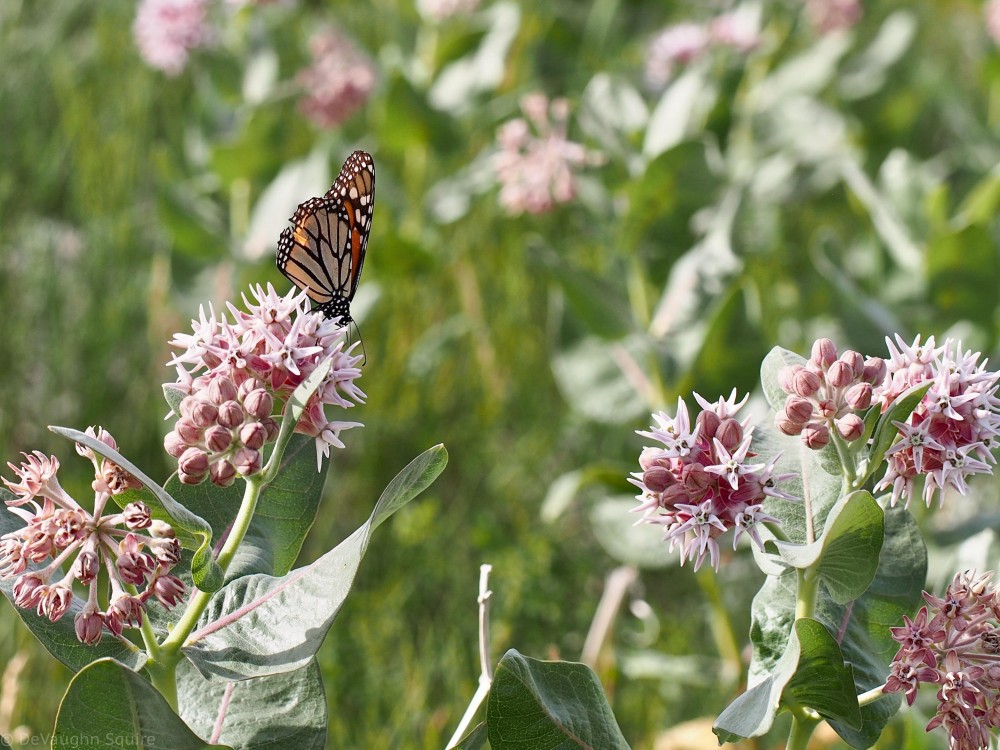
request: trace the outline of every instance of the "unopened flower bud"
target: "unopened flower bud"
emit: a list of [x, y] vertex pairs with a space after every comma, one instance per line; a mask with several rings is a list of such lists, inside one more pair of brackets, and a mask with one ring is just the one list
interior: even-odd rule
[[667, 508], [680, 504], [691, 504], [693, 501], [692, 493], [688, 491], [685, 485], [680, 482], [676, 482], [665, 489], [661, 494], [661, 498], [660, 503], [662, 507]]
[[246, 422], [240, 429], [240, 440], [248, 449], [259, 450], [264, 446], [267, 438], [267, 431], [263, 424], [259, 422]]
[[815, 450], [821, 449], [828, 444], [830, 437], [828, 428], [825, 424], [809, 423], [803, 427], [802, 434], [802, 438], [805, 445], [809, 448]]
[[792, 392], [802, 397], [809, 397], [813, 395], [818, 391], [822, 384], [822, 380], [819, 375], [805, 368], [801, 368], [795, 374]]
[[88, 549], [83, 551], [78, 555], [73, 567], [74, 576], [84, 585], [88, 585], [96, 578], [99, 573], [99, 558], [96, 552]]
[[814, 413], [814, 404], [811, 400], [797, 396], [791, 395], [786, 400], [784, 408], [784, 413], [787, 419], [799, 425], [802, 425], [811, 420]]
[[790, 394], [795, 392], [795, 379], [798, 371], [803, 369], [802, 365], [795, 364], [782, 367], [779, 371], [778, 376], [778, 383], [780, 388], [786, 393]]
[[123, 514], [126, 526], [130, 529], [143, 529], [148, 527], [152, 521], [150, 509], [142, 501], [138, 501], [127, 504], [123, 510]]
[[832, 365], [838, 359], [838, 352], [836, 346], [832, 340], [825, 338], [820, 338], [814, 342], [811, 353], [811, 362], [824, 371]]
[[848, 350], [841, 355], [840, 359], [851, 368], [854, 379], [860, 379], [863, 373], [865, 362], [863, 355], [856, 351]]
[[849, 388], [844, 397], [846, 402], [851, 409], [858, 411], [863, 411], [867, 409], [871, 406], [872, 400], [873, 389], [871, 384], [866, 382], [860, 382]]
[[187, 395], [181, 401], [179, 407], [180, 417], [190, 417], [193, 409], [199, 401], [198, 397], [191, 395]]
[[702, 410], [696, 419], [696, 423], [699, 427], [699, 436], [710, 441], [711, 439], [715, 437], [721, 423], [721, 419], [716, 412], [708, 410]]
[[258, 419], [263, 419], [272, 415], [273, 405], [273, 398], [264, 388], [259, 388], [249, 392], [243, 402], [243, 406], [247, 413]]
[[661, 449], [650, 447], [644, 447], [641, 452], [639, 458], [640, 467], [645, 471], [655, 466], [662, 466], [669, 469], [669, 459], [665, 458], [665, 452]]
[[200, 442], [202, 435], [202, 429], [196, 426], [190, 417], [181, 417], [176, 423], [174, 429], [187, 446], [191, 446]]
[[279, 430], [279, 425], [277, 421], [271, 417], [267, 417], [260, 420], [267, 432], [267, 442], [269, 443], [274, 441], [277, 437]]
[[853, 413], [849, 413], [835, 421], [835, 425], [840, 436], [846, 441], [851, 442], [860, 438], [864, 431], [864, 422], [859, 416]]
[[881, 385], [885, 378], [887, 371], [887, 365], [885, 360], [881, 358], [873, 357], [866, 360], [862, 376], [862, 380], [875, 386]]
[[731, 453], [739, 446], [742, 441], [744, 436], [742, 427], [738, 421], [732, 418], [728, 418], [721, 421], [715, 436], [724, 447]]
[[179, 458], [189, 446], [175, 430], [168, 433], [164, 439], [164, 448], [169, 455], [174, 458]]
[[800, 434], [804, 425], [789, 418], [785, 410], [778, 411], [775, 417], [775, 425], [783, 434], [791, 436]]
[[233, 465], [239, 475], [244, 476], [249, 476], [260, 471], [262, 464], [262, 459], [259, 451], [246, 447], [237, 450], [233, 457]]
[[95, 609], [89, 608], [85, 609], [77, 613], [74, 618], [74, 626], [76, 635], [79, 641], [87, 645], [95, 645], [99, 643], [102, 637], [104, 624], [100, 614]]
[[684, 486], [694, 494], [698, 494], [706, 488], [712, 483], [714, 476], [708, 472], [699, 464], [686, 464], [683, 469], [681, 478]]
[[158, 519], [154, 519], [149, 527], [148, 532], [152, 538], [175, 538], [175, 532], [169, 523]]
[[661, 493], [677, 481], [673, 474], [666, 468], [659, 466], [652, 466], [643, 473], [642, 481], [646, 488], [652, 492], [657, 493]]
[[228, 377], [220, 377], [212, 380], [209, 385], [208, 392], [209, 399], [216, 405], [221, 405], [226, 402], [235, 400], [238, 396], [238, 392], [234, 383]]
[[203, 429], [215, 423], [218, 415], [218, 409], [216, 405], [204, 399], [198, 399], [191, 411], [190, 418], [193, 424], [198, 428]]
[[817, 405], [817, 410], [821, 417], [828, 419], [834, 417], [838, 411], [838, 406], [836, 402], [831, 399], [821, 399]]
[[218, 421], [219, 425], [231, 429], [236, 428], [244, 422], [245, 417], [245, 413], [242, 406], [236, 400], [229, 400], [219, 406]]
[[215, 425], [206, 431], [205, 436], [206, 447], [211, 451], [215, 453], [221, 453], [227, 450], [232, 443], [232, 431], [219, 425]]
[[192, 447], [187, 449], [182, 455], [178, 462], [178, 467], [181, 472], [190, 476], [196, 476], [203, 475], [209, 470], [209, 463], [208, 456], [204, 451], [199, 448]]
[[851, 384], [854, 380], [854, 374], [850, 366], [842, 360], [837, 360], [832, 364], [827, 372], [827, 382], [832, 386], [836, 388], [842, 388]]
[[236, 470], [230, 462], [226, 460], [221, 460], [211, 465], [209, 472], [212, 482], [218, 486], [223, 487], [231, 486], [236, 477]]

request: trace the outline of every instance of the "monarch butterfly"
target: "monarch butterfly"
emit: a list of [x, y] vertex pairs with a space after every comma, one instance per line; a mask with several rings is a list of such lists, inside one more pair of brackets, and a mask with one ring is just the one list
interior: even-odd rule
[[371, 154], [358, 150], [349, 156], [334, 183], [323, 197], [312, 198], [299, 205], [289, 221], [294, 225], [284, 229], [278, 241], [276, 263], [280, 271], [316, 303], [316, 310], [323, 312], [327, 318], [339, 317], [344, 325], [353, 322], [350, 312], [350, 303], [354, 298], [364, 261], [373, 212], [375, 179], [374, 164]]

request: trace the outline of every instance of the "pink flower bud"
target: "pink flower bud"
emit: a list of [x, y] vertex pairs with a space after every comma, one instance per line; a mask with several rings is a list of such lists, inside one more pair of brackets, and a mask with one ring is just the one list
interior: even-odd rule
[[815, 450], [821, 449], [828, 444], [830, 437], [828, 428], [825, 424], [813, 423], [809, 423], [803, 427], [802, 434], [802, 438], [805, 445], [809, 448]]
[[698, 494], [708, 487], [712, 483], [714, 476], [708, 472], [699, 464], [688, 464], [683, 467], [681, 479], [685, 487], [693, 494]]
[[200, 400], [195, 396], [189, 395], [184, 397], [180, 403], [179, 407], [180, 417], [190, 417], [193, 409]]
[[243, 402], [244, 408], [248, 414], [258, 419], [263, 419], [272, 415], [273, 405], [273, 398], [264, 388], [259, 388], [249, 392]]
[[218, 409], [216, 405], [204, 399], [198, 399], [192, 410], [189, 418], [196, 427], [203, 429], [216, 422], [218, 413]]
[[196, 426], [190, 417], [182, 417], [177, 422], [174, 429], [187, 446], [199, 444], [202, 436], [202, 429]]
[[864, 430], [864, 422], [857, 414], [850, 413], [834, 421], [835, 425], [840, 436], [847, 441], [851, 442], [860, 438]]
[[154, 519], [149, 527], [148, 532], [152, 538], [175, 538], [175, 533], [170, 524], [162, 520]]
[[185, 585], [180, 579], [172, 575], [159, 575], [150, 585], [153, 594], [160, 603], [167, 609], [171, 609], [182, 600], [185, 592]]
[[236, 470], [230, 462], [226, 460], [220, 460], [212, 465], [209, 472], [212, 482], [218, 486], [223, 487], [231, 486], [236, 477]]
[[218, 421], [219, 425], [230, 429], [234, 429], [243, 423], [245, 418], [245, 413], [241, 405], [236, 400], [229, 400], [219, 406]]
[[164, 439], [164, 448], [169, 455], [174, 458], [179, 458], [189, 446], [175, 430], [168, 433]]
[[851, 384], [854, 380], [854, 375], [850, 365], [841, 360], [836, 360], [830, 367], [827, 373], [827, 382], [832, 386], [836, 388], [842, 388]]
[[834, 342], [826, 338], [820, 338], [814, 342], [812, 349], [810, 360], [819, 368], [824, 371], [832, 365], [838, 359], [838, 352]]
[[789, 418], [785, 410], [780, 410], [775, 417], [775, 425], [783, 434], [791, 436], [800, 434], [804, 425]]
[[234, 383], [228, 377], [220, 377], [212, 380], [208, 389], [208, 397], [215, 405], [221, 405], [225, 402], [235, 400], [238, 395], [238, 391]]
[[684, 484], [677, 482], [666, 488], [661, 494], [661, 498], [660, 503], [662, 507], [667, 508], [680, 504], [690, 504], [694, 501], [692, 495], [686, 488]]
[[[813, 401], [794, 395], [790, 395], [786, 400], [784, 408], [784, 413], [786, 418], [796, 424], [800, 425], [804, 424], [812, 419], [815, 410]], [[799, 434], [797, 430], [795, 434]]]
[[277, 421], [270, 417], [262, 418], [261, 422], [264, 426], [267, 432], [267, 443], [273, 442], [276, 439], [279, 432], [279, 425]]
[[875, 386], [881, 385], [885, 378], [887, 371], [887, 365], [884, 359], [872, 357], [866, 360], [862, 376], [862, 380]]
[[44, 583], [40, 577], [29, 573], [18, 578], [13, 587], [13, 593], [14, 603], [19, 607], [26, 609], [34, 608], [38, 605], [41, 597], [45, 592], [46, 588]]
[[76, 635], [79, 641], [87, 645], [95, 645], [99, 643], [102, 637], [104, 624], [100, 614], [93, 609], [86, 608], [76, 614], [74, 618], [74, 626]]
[[715, 436], [731, 454], [742, 441], [744, 436], [742, 427], [738, 421], [732, 418], [727, 418], [721, 422]]
[[69, 608], [73, 597], [72, 590], [67, 586], [58, 584], [48, 587], [41, 597], [37, 607], [38, 614], [46, 617], [52, 622], [57, 622], [66, 612]]
[[780, 388], [786, 393], [790, 394], [795, 392], [795, 380], [797, 372], [803, 369], [802, 365], [795, 364], [782, 367], [779, 371], [778, 376], [778, 383]]
[[857, 411], [863, 411], [870, 407], [872, 402], [873, 388], [871, 384], [866, 382], [862, 382], [854, 385], [845, 393], [845, 401], [850, 408]]
[[821, 399], [817, 405], [817, 410], [821, 417], [828, 419], [834, 417], [839, 410], [836, 402], [830, 399]]
[[222, 453], [229, 449], [232, 442], [232, 430], [215, 424], [214, 426], [205, 431], [205, 439], [206, 447], [211, 451], [215, 453]]
[[670, 468], [670, 459], [665, 457], [666, 452], [661, 449], [652, 447], [644, 447], [640, 454], [639, 461], [640, 467], [645, 471], [657, 466], [661, 466], [668, 469]]
[[267, 438], [267, 431], [263, 424], [259, 422], [246, 422], [240, 429], [240, 440], [248, 449], [259, 450], [264, 446]]
[[243, 476], [249, 476], [260, 471], [262, 464], [262, 459], [259, 451], [245, 447], [237, 450], [233, 457], [233, 464], [237, 473]]
[[123, 510], [123, 514], [126, 526], [131, 530], [147, 528], [151, 523], [152, 519], [150, 510], [142, 501], [138, 501], [127, 504]]
[[100, 567], [99, 558], [96, 552], [87, 548], [79, 554], [74, 564], [73, 571], [75, 577], [84, 585], [88, 585], [98, 576]]
[[652, 492], [656, 493], [660, 493], [667, 489], [670, 485], [676, 483], [676, 479], [668, 469], [658, 466], [652, 466], [643, 473], [642, 481], [646, 488]]
[[181, 472], [191, 476], [196, 476], [203, 475], [209, 470], [209, 463], [208, 456], [204, 451], [199, 448], [192, 447], [187, 449], [182, 455], [178, 462], [178, 467]]
[[696, 424], [700, 426], [699, 433], [699, 437], [710, 440], [715, 437], [721, 423], [721, 419], [715, 411], [704, 410], [697, 415]]
[[802, 397], [809, 397], [815, 394], [822, 385], [822, 380], [819, 375], [805, 368], [802, 368], [795, 373], [793, 388], [793, 392]]
[[865, 362], [863, 355], [856, 351], [848, 350], [839, 358], [848, 365], [852, 371], [854, 379], [860, 379], [863, 373]]

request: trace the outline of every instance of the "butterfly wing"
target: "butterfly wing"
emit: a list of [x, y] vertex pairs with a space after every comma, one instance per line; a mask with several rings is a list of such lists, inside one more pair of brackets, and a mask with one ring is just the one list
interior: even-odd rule
[[285, 229], [279, 238], [276, 262], [283, 274], [304, 291], [328, 317], [340, 316], [345, 323], [351, 321], [349, 305], [355, 294], [364, 260], [374, 203], [374, 164], [370, 154], [357, 150], [348, 159], [330, 190], [322, 198], [313, 198], [300, 205], [290, 220], [293, 226]]

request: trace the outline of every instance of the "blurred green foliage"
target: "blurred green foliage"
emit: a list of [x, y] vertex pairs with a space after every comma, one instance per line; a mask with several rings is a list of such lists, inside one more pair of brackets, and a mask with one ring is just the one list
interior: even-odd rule
[[[984, 354], [1000, 355], [1000, 262], [995, 214], [1000, 197], [1000, 52], [985, 33], [981, 5], [961, 0], [868, 3], [858, 27], [820, 37], [793, 2], [761, 1], [761, 42], [748, 54], [714, 54], [679, 70], [664, 92], [649, 90], [641, 72], [655, 30], [683, 20], [705, 21], [729, 7], [721, 2], [496, 2], [437, 25], [422, 18], [408, 0], [212, 5], [220, 33], [213, 48], [196, 52], [183, 75], [170, 79], [142, 64], [130, 34], [136, 3], [6, 0], [0, 7], [0, 293], [4, 309], [0, 439], [4, 461], [38, 448], [63, 460], [62, 484], [82, 496], [88, 488], [87, 464], [44, 426], [101, 424], [115, 435], [125, 454], [155, 477], [168, 474], [160, 383], [172, 380], [167, 342], [205, 304], [235, 300], [249, 282], [288, 286], [273, 266], [273, 244], [295, 204], [325, 190], [324, 181], [355, 146], [373, 152], [378, 168], [378, 201], [357, 311], [367, 357], [362, 385], [370, 397], [331, 468], [325, 507], [302, 560], [320, 555], [366, 518], [382, 487], [414, 454], [443, 441], [452, 457], [444, 477], [375, 536], [355, 588], [319, 657], [331, 708], [330, 747], [443, 748], [475, 689], [477, 565], [493, 563], [495, 656], [512, 646], [532, 656], [578, 659], [607, 572], [616, 565], [590, 528], [591, 507], [628, 489], [623, 477], [634, 467], [648, 413], [695, 389], [709, 397], [754, 389], [761, 358], [774, 343], [803, 351], [818, 334], [870, 354], [880, 354], [885, 333], [957, 335]], [[677, 722], [721, 711], [735, 693], [720, 675], [702, 588], [689, 569], [647, 570], [633, 595], [652, 604], [653, 619], [622, 618], [598, 667], [624, 734], [639, 749]], [[498, 205], [490, 161], [498, 126], [519, 114], [518, 98], [532, 90], [570, 99], [570, 138], [605, 156], [578, 179], [578, 199], [546, 215], [510, 217]], [[295, 72], [308, 63], [308, 35], [323, 24], [336, 24], [376, 61], [381, 79], [366, 107], [336, 130], [319, 132], [296, 111]], [[35, 736], [50, 730], [68, 674], [34, 644], [6, 603], [0, 605], [0, 731]], [[719, 590], [742, 644], [759, 575], [746, 557], [736, 554], [720, 575]], [[542, 522], [544, 498], [556, 478], [586, 466], [582, 480]], [[945, 522], [958, 522], [983, 507], [972, 500]]]

